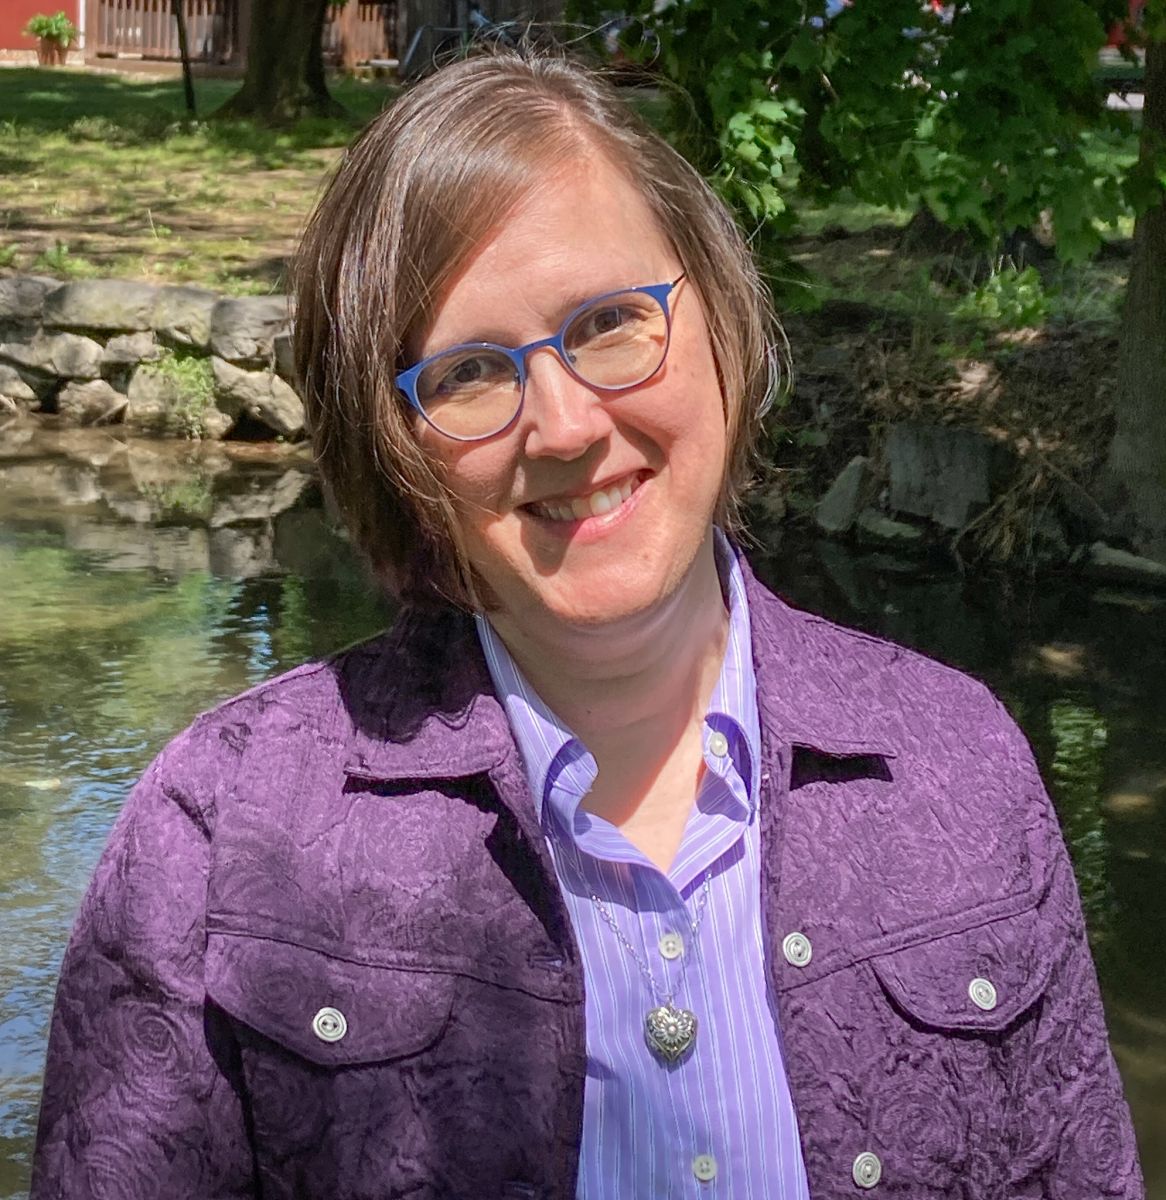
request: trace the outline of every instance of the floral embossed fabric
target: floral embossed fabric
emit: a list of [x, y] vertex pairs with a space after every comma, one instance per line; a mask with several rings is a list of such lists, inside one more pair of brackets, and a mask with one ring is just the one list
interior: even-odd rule
[[[518, 756], [467, 619], [405, 616], [389, 635], [261, 686], [201, 718], [161, 754], [128, 799], [93, 878], [63, 964], [50, 1041], [32, 1198], [282, 1198], [573, 1197], [584, 1082], [583, 982], [577, 952]], [[925, 658], [790, 609], [749, 579], [763, 739], [762, 848], [768, 963], [813, 1198], [856, 1198], [855, 1159], [876, 1155], [880, 1174], [869, 1195], [977, 1200], [1143, 1196], [1131, 1126], [1111, 1055], [1073, 880], [1055, 818], [1022, 735], [983, 685]], [[327, 1006], [345, 1018], [341, 1037], [320, 1037], [315, 1018]], [[793, 930], [813, 947], [795, 966], [781, 950]]]

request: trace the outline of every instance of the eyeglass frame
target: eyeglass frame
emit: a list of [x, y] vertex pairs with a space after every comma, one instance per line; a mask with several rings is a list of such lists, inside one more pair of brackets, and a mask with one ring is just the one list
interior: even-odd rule
[[[669, 303], [670, 295], [688, 273], [684, 270], [672, 282], [623, 288], [599, 294], [583, 301], [568, 314], [555, 334], [514, 348], [488, 342], [459, 343], [425, 358], [395, 376], [394, 383], [411, 405], [431, 427], [443, 436], [459, 442], [473, 442], [486, 440], [506, 431], [518, 420], [524, 407], [527, 376], [526, 361], [528, 355], [538, 349], [551, 348], [570, 375], [584, 385], [606, 392], [618, 393], [641, 385], [654, 377], [665, 363], [670, 347], [673, 315]], [[648, 295], [659, 305], [664, 315], [666, 326], [665, 345], [658, 364], [648, 375], [631, 383], [610, 387], [602, 387], [586, 379], [575, 370], [564, 342], [564, 335], [573, 321], [585, 310], [603, 300], [630, 293]], [[440, 358], [461, 350], [493, 350], [502, 353], [514, 366], [519, 385], [519, 399], [514, 413], [505, 423], [491, 432], [467, 437], [449, 433], [438, 426], [425, 411], [417, 395], [417, 383], [424, 368]]]

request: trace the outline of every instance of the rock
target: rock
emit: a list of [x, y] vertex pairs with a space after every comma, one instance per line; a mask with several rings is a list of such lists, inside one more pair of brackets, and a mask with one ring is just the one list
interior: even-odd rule
[[6, 466], [3, 472], [4, 492], [35, 502], [49, 501], [53, 506], [91, 505], [103, 499], [97, 473], [67, 462], [27, 461]]
[[1086, 572], [1091, 576], [1130, 583], [1136, 583], [1155, 588], [1166, 588], [1166, 563], [1143, 557], [1115, 548], [1101, 542], [1097, 542], [1090, 546], [1085, 565]]
[[43, 302], [50, 293], [62, 286], [59, 280], [36, 276], [14, 276], [0, 279], [0, 320], [39, 321], [42, 315]]
[[6, 397], [12, 400], [30, 404], [39, 402], [38, 391], [28, 382], [23, 374], [14, 366], [8, 363], [0, 362], [0, 396]]
[[855, 526], [864, 540], [876, 543], [904, 547], [924, 544], [923, 531], [915, 526], [896, 521], [873, 509], [867, 508], [856, 518]]
[[195, 438], [219, 439], [226, 435], [235, 424], [235, 415], [220, 411], [209, 396], [192, 395], [175, 376], [145, 366], [135, 370], [128, 387], [128, 405], [125, 418], [127, 424], [148, 432]]
[[155, 527], [143, 522], [131, 538], [127, 538], [125, 527], [115, 522], [97, 520], [77, 514], [66, 518], [63, 527], [64, 544], [67, 548], [101, 556], [102, 570], [137, 570], [151, 568], [177, 574], [207, 570], [209, 565], [208, 533], [205, 529], [176, 526]]
[[39, 439], [40, 447], [51, 454], [60, 455], [83, 466], [101, 468], [108, 466], [112, 461], [125, 459], [127, 451], [126, 443], [107, 430], [83, 428], [42, 429]]
[[121, 280], [82, 280], [65, 283], [47, 296], [43, 306], [43, 321], [46, 326], [116, 332], [150, 329], [159, 290], [157, 286]]
[[166, 351], [160, 346], [152, 332], [142, 331], [134, 333], [114, 336], [106, 343], [100, 366], [103, 372], [126, 366], [134, 366], [141, 362], [149, 362], [158, 360]]
[[1071, 556], [1072, 548], [1063, 525], [1054, 512], [1045, 507], [1040, 513], [1032, 533], [1032, 547], [1035, 560], [1040, 564], [1046, 566], [1061, 566], [1067, 563]]
[[128, 404], [127, 397], [114, 389], [107, 381], [98, 379], [85, 382], [69, 381], [57, 395], [57, 410], [61, 416], [76, 423], [84, 425], [109, 422], [124, 413]]
[[847, 532], [852, 526], [867, 499], [871, 477], [870, 460], [863, 456], [856, 456], [848, 463], [816, 506], [815, 517], [817, 525], [826, 532], [838, 534]]
[[3, 435], [0, 439], [0, 484], [4, 484], [3, 490], [9, 490], [5, 481], [7, 468], [3, 464], [10, 460], [19, 460], [31, 457], [38, 457], [36, 445], [37, 435], [40, 431], [38, 426], [32, 422], [22, 423], [11, 421], [3, 427]]
[[125, 416], [125, 423], [148, 432], [161, 433], [172, 432], [171, 411], [182, 397], [176, 381], [165, 374], [139, 369], [134, 372], [128, 387], [128, 405]]
[[288, 300], [285, 296], [223, 298], [215, 304], [211, 319], [210, 347], [217, 356], [230, 362], [257, 365], [270, 363], [274, 355], [273, 343], [275, 336], [285, 328], [289, 320]]
[[253, 476], [246, 479], [247, 490], [217, 497], [209, 522], [211, 528], [219, 528], [227, 525], [269, 520], [293, 507], [311, 481], [309, 474], [296, 470], [289, 470], [276, 477]]
[[273, 533], [270, 524], [215, 529], [210, 532], [209, 561], [211, 573], [217, 576], [237, 579], [249, 578], [275, 570], [275, 561], [273, 553]]
[[277, 374], [294, 387], [295, 381], [295, 370], [294, 366], [292, 337], [290, 332], [286, 331], [277, 334], [273, 340], [273, 349], [275, 370]]
[[154, 308], [152, 322], [154, 330], [166, 341], [177, 345], [209, 349], [213, 310], [221, 298], [217, 293], [206, 289], [190, 286], [160, 288]]
[[304, 432], [304, 411], [302, 402], [293, 389], [282, 379], [268, 371], [247, 371], [232, 365], [221, 358], [216, 357], [211, 360], [215, 381], [216, 395], [223, 410], [229, 412], [245, 412], [279, 434], [288, 437], [298, 436]]
[[1111, 520], [1109, 515], [1098, 501], [1080, 484], [1070, 479], [1061, 477], [1055, 481], [1056, 495], [1063, 513], [1073, 531], [1082, 534], [1082, 540], [1094, 541], [1103, 539], [1111, 533]]
[[201, 431], [198, 436], [208, 440], [218, 441], [226, 437], [233, 428], [236, 422], [236, 418], [215, 406], [210, 406], [204, 410], [201, 420]]
[[999, 447], [977, 431], [905, 422], [891, 426], [885, 446], [885, 454], [890, 487], [889, 505], [893, 510], [929, 519], [949, 529], [962, 529], [974, 515], [990, 502], [994, 482], [999, 472], [1001, 455]]
[[39, 332], [28, 342], [8, 342], [0, 344], [0, 357], [12, 363], [59, 378], [74, 379], [95, 379], [99, 377], [103, 351], [101, 344], [87, 337], [71, 333], [49, 333]]

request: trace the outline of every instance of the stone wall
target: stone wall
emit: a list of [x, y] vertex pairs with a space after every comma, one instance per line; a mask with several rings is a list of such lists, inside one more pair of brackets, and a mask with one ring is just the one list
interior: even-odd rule
[[203, 288], [101, 280], [61, 281], [44, 277], [16, 275], [0, 278], [0, 409], [70, 425], [120, 424], [142, 433], [213, 439], [238, 437], [298, 440], [304, 435], [304, 408], [292, 385], [288, 300], [285, 296], [227, 297]]

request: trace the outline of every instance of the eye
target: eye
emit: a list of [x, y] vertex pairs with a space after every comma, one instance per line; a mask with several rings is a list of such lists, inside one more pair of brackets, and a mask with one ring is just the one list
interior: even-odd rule
[[583, 341], [617, 332], [635, 320], [635, 315], [627, 306], [616, 304], [609, 304], [582, 313], [572, 327], [572, 332], [578, 340]]
[[423, 375], [421, 391], [431, 396], [460, 394], [465, 395], [476, 393], [482, 389], [511, 383], [514, 376], [514, 367], [505, 356], [489, 351], [455, 353], [432, 364]]
[[446, 373], [442, 381], [442, 385], [467, 385], [479, 381], [485, 373], [485, 368], [481, 358], [469, 358], [459, 363]]

